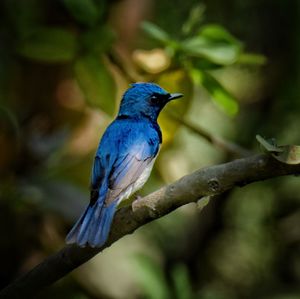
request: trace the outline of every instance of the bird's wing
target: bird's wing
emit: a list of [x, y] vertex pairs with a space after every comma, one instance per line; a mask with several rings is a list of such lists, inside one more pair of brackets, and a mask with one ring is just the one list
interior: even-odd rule
[[113, 170], [109, 178], [108, 191], [105, 201], [106, 205], [112, 202], [116, 199], [123, 193], [124, 193], [131, 188], [130, 192], [134, 191], [132, 187], [136, 181], [140, 178], [150, 165], [148, 165], [152, 162], [156, 155], [158, 150], [158, 145], [156, 146], [150, 145], [146, 140], [142, 143], [134, 144], [124, 156], [120, 156], [114, 165]]
[[145, 133], [145, 128], [141, 131], [134, 127], [127, 130], [125, 135], [119, 127], [112, 127], [104, 137], [100, 145], [94, 163], [92, 175], [92, 188], [98, 192], [91, 193], [91, 203], [93, 203], [97, 200], [103, 200], [107, 204], [119, 199], [120, 195], [130, 189], [147, 168], [156, 156], [159, 149], [159, 137], [154, 130], [149, 131]]

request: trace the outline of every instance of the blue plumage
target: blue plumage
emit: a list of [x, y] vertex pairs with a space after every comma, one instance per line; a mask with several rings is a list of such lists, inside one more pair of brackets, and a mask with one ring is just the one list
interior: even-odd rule
[[122, 99], [119, 112], [117, 117], [106, 130], [101, 140], [95, 156], [91, 179], [91, 194], [90, 203], [86, 210], [69, 233], [66, 239], [66, 243], [75, 243], [81, 246], [101, 247], [107, 240], [114, 215], [118, 205], [121, 201], [127, 198], [137, 190], [141, 188], [149, 176], [159, 149], [160, 144], [162, 140], [160, 128], [157, 123], [157, 118], [160, 112], [167, 102], [182, 96], [181, 94], [170, 94], [156, 84], [150, 83], [135, 83], [125, 93]]

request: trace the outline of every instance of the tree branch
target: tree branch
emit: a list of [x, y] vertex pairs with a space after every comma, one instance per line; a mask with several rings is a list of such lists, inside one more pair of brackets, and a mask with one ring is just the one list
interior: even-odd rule
[[145, 197], [134, 202], [131, 206], [120, 209], [116, 214], [109, 239], [106, 245], [101, 248], [80, 248], [73, 245], [65, 247], [58, 252], [50, 256], [40, 264], [8, 286], [0, 292], [0, 298], [29, 298], [33, 296], [43, 288], [50, 285], [66, 275], [70, 272], [125, 235], [131, 233], [141, 226], [151, 221], [169, 213], [179, 207], [188, 203], [198, 201], [201, 197], [219, 194], [236, 186], [241, 187], [253, 182], [284, 175], [300, 175], [300, 164], [296, 165], [292, 165], [281, 163], [269, 155], [263, 154], [249, 157], [218, 165], [205, 168], [183, 177], [177, 181], [156, 191]]

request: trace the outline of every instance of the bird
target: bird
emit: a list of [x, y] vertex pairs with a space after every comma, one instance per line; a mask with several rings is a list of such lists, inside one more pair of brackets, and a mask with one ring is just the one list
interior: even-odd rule
[[128, 198], [143, 186], [149, 177], [154, 163], [159, 151], [162, 141], [162, 134], [157, 119], [161, 111], [169, 101], [180, 98], [184, 95], [180, 93], [170, 93], [155, 83], [143, 82], [138, 82], [130, 85], [124, 94], [121, 100], [118, 114], [114, 120], [106, 129], [100, 141], [95, 156], [91, 176], [91, 185], [90, 202], [86, 209], [70, 231], [66, 238], [66, 244], [76, 244], [81, 247], [102, 247], [107, 241], [112, 223], [113, 218], [119, 204]]

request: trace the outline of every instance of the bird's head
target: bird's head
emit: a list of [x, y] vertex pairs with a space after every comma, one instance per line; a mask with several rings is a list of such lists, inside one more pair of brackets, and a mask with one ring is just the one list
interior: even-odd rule
[[159, 85], [152, 83], [134, 83], [124, 94], [122, 99], [118, 116], [134, 117], [139, 118], [147, 118], [156, 121], [159, 114], [162, 109], [169, 101], [182, 97], [183, 95], [179, 93], [169, 93], [163, 89]]

